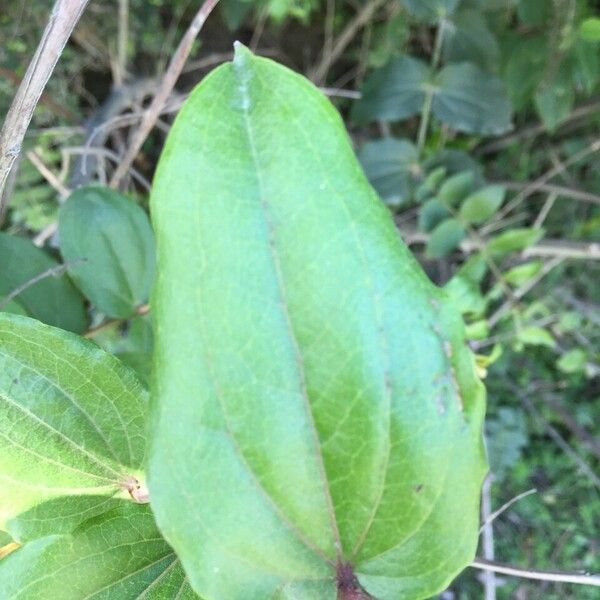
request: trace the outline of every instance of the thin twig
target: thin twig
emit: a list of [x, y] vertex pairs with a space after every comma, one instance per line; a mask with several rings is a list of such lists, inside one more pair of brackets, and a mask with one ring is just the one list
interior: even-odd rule
[[499, 322], [506, 313], [510, 311], [519, 300], [530, 291], [551, 271], [565, 260], [563, 257], [554, 257], [544, 264], [540, 271], [512, 293], [512, 297], [508, 298], [488, 319], [488, 326], [491, 329]]
[[24, 137], [33, 115], [36, 106], [60, 56], [64, 47], [89, 0], [56, 0], [55, 4], [39, 44], [10, 107], [0, 134], [0, 219], [4, 209], [4, 203], [8, 200], [2, 194], [6, 182], [16, 158], [20, 153]]
[[600, 150], [600, 140], [597, 140], [585, 148], [574, 154], [566, 160], [548, 171], [537, 179], [529, 184], [497, 213], [496, 220], [505, 216], [528, 197], [538, 191], [553, 178], [569, 167], [596, 152]]
[[4, 309], [8, 304], [28, 288], [49, 277], [57, 277], [62, 275], [71, 267], [87, 261], [85, 259], [78, 259], [52, 267], [40, 273], [17, 287], [0, 301], [0, 310]]
[[535, 220], [532, 227], [537, 229], [541, 228], [548, 215], [554, 204], [557, 198], [557, 193], [550, 193], [546, 199]]
[[542, 416], [534, 405], [525, 394], [517, 393], [521, 401], [525, 407], [538, 421], [544, 428], [549, 436], [564, 453], [579, 467], [580, 471], [586, 475], [594, 486], [600, 489], [600, 479], [589, 465], [570, 445], [554, 427]]
[[[420, 156], [423, 151], [425, 143], [432, 106], [434, 89], [431, 85], [427, 87], [421, 113], [421, 117], [417, 137], [417, 151]], [[443, 18], [438, 23], [430, 66], [433, 73], [437, 68], [440, 60], [446, 22]]]
[[504, 504], [498, 509], [490, 514], [486, 517], [484, 519], [480, 529], [480, 533], [484, 532], [487, 525], [491, 523], [515, 503], [523, 498], [538, 492], [537, 489], [533, 488], [519, 494]]
[[26, 155], [29, 160], [46, 180], [58, 193], [63, 200], [70, 195], [71, 191], [46, 165], [38, 154], [33, 150], [26, 152]]
[[[538, 123], [524, 128], [519, 131], [511, 133], [505, 136], [487, 143], [476, 149], [476, 154], [481, 155], [491, 154], [503, 150], [513, 144], [525, 138], [533, 137], [547, 133], [547, 129], [543, 123]], [[567, 124], [575, 120], [592, 115], [597, 114], [600, 109], [600, 104], [597, 100], [579, 107], [572, 111], [570, 115], [559, 125], [559, 129], [563, 129]]]
[[133, 314], [127, 316], [129, 317], [109, 319], [90, 329], [83, 334], [83, 337], [88, 338], [93, 338], [99, 333], [113, 326], [119, 325], [137, 316], [142, 316], [147, 314], [150, 312], [150, 308], [149, 304], [142, 304], [136, 308]]
[[[482, 495], [481, 510], [483, 523], [482, 530], [483, 538], [482, 542], [484, 557], [487, 560], [494, 561], [494, 544], [492, 520], [490, 519], [491, 507], [491, 488], [493, 477], [490, 472], [485, 479], [482, 490]], [[485, 600], [496, 600], [496, 580], [493, 571], [485, 571], [483, 579]]]
[[[532, 257], [546, 258], [559, 257], [566, 259], [600, 260], [600, 243], [596, 242], [581, 242], [552, 239], [547, 239], [532, 246], [524, 250], [521, 255], [525, 258]], [[402, 228], [399, 232], [407, 245], [422, 244], [427, 243], [429, 236], [428, 234], [407, 228]], [[470, 254], [481, 249], [482, 245], [485, 245], [485, 240], [475, 240], [468, 238], [460, 243], [459, 250], [466, 254]]]
[[174, 87], [194, 44], [196, 38], [209, 15], [218, 3], [219, 0], [205, 0], [180, 42], [159, 85], [156, 93], [150, 105], [146, 111], [129, 147], [118, 166], [110, 181], [110, 185], [113, 189], [118, 187], [130, 168], [144, 142], [155, 124], [166, 101]]
[[[554, 193], [559, 197], [570, 198], [593, 204], [600, 205], [600, 195], [585, 191], [568, 187], [548, 183], [544, 184], [538, 184], [537, 189], [538, 192]], [[531, 182], [505, 181], [493, 181], [509, 190], [520, 191], [524, 190], [530, 186]]]
[[529, 579], [554, 582], [570, 583], [600, 587], [600, 575], [594, 575], [583, 573], [572, 573], [556, 571], [550, 571], [515, 567], [495, 562], [484, 560], [486, 559], [478, 558], [471, 563], [471, 567], [479, 569], [507, 575]]
[[[116, 165], [120, 165], [121, 158], [114, 152], [106, 148], [86, 147], [65, 147], [60, 150], [65, 155], [82, 155], [93, 154], [107, 158], [113, 161]], [[128, 169], [129, 174], [147, 191], [149, 191], [151, 186], [149, 181], [138, 171], [133, 166]]]
[[333, 44], [331, 51], [323, 55], [319, 63], [313, 71], [310, 77], [315, 83], [323, 83], [331, 67], [344, 51], [354, 38], [358, 31], [370, 21], [376, 11], [389, 0], [371, 0], [364, 4], [352, 20], [347, 25]]
[[115, 86], [122, 86], [127, 74], [127, 57], [128, 45], [129, 23], [129, 0], [119, 0], [118, 23], [117, 58], [117, 64]]

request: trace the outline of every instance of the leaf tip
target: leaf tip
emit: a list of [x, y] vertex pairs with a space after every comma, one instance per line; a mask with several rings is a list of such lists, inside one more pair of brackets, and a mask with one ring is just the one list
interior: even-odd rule
[[252, 56], [252, 52], [243, 44], [240, 41], [236, 40], [233, 45], [234, 47], [234, 56], [233, 61], [234, 65], [244, 66], [247, 60]]

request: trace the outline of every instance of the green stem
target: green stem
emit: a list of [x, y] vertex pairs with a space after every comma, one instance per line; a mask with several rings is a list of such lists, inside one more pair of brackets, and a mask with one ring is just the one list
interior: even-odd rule
[[[421, 113], [421, 119], [417, 139], [417, 147], [419, 156], [421, 155], [424, 147], [430, 118], [434, 91], [433, 87], [429, 85], [425, 97]], [[436, 70], [440, 61], [445, 26], [445, 22], [442, 18], [438, 24], [431, 62], [431, 72]]]

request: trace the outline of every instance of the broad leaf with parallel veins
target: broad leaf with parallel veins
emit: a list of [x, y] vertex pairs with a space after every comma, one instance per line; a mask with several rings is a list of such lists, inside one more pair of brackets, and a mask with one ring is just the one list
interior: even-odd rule
[[460, 316], [443, 291], [432, 285], [402, 242], [388, 212], [369, 185], [355, 157], [339, 115], [323, 95], [302, 77], [237, 45], [235, 60], [213, 71], [191, 95], [173, 126], [157, 171], [151, 205], [157, 240], [158, 278], [153, 300], [156, 341], [152, 438], [148, 473], [152, 504], [160, 529], [179, 555], [193, 587], [206, 600], [258, 600], [286, 598], [425, 598], [441, 590], [473, 557], [477, 541], [479, 489], [486, 469], [481, 436], [484, 392], [465, 342]]

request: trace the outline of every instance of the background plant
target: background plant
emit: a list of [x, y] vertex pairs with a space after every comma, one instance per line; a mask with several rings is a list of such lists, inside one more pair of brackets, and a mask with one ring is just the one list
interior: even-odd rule
[[[597, 571], [598, 459], [597, 429], [598, 395], [598, 168], [598, 23], [592, 3], [580, 1], [465, 1], [459, 2], [225, 2], [205, 28], [156, 127], [121, 186], [132, 200], [145, 209], [148, 183], [173, 113], [187, 92], [213, 65], [229, 58], [234, 37], [306, 74], [327, 90], [345, 115], [358, 154], [372, 182], [393, 211], [400, 230], [435, 281], [446, 286], [460, 306], [490, 392], [487, 433], [494, 480], [488, 491], [493, 509], [534, 486], [539, 491], [518, 501], [492, 523], [496, 558], [505, 563]], [[4, 307], [89, 336], [149, 377], [152, 338], [146, 314], [147, 287], [134, 284], [152, 277], [148, 262], [140, 259], [134, 230], [125, 215], [110, 217], [124, 223], [116, 254], [126, 274], [116, 286], [133, 285], [132, 301], [117, 314], [86, 288], [72, 284], [64, 272], [84, 272], [86, 264], [72, 264], [55, 234], [65, 198], [80, 184], [106, 183], [130, 141], [143, 110], [197, 7], [185, 2], [90, 3], [47, 88], [8, 191], [9, 209], [5, 214], [0, 289]], [[6, 109], [46, 21], [51, 3], [9, 2], [2, 16], [2, 112]], [[531, 583], [500, 578], [495, 596], [594, 597], [593, 589], [550, 583]], [[446, 594], [477, 598], [481, 584], [467, 571]], [[107, 246], [104, 270], [90, 279], [103, 281], [117, 268]], [[48, 298], [55, 298], [53, 315], [47, 315]], [[490, 595], [493, 582], [484, 582]]]

